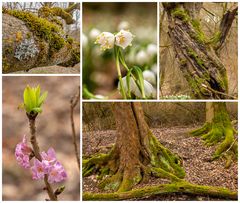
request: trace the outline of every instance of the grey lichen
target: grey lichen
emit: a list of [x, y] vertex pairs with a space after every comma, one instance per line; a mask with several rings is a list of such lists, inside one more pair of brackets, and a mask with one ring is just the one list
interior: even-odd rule
[[39, 50], [35, 43], [34, 39], [32, 38], [30, 39], [25, 39], [16, 47], [16, 51], [15, 52], [14, 57], [21, 61], [23, 60], [27, 60], [36, 56], [39, 52]]

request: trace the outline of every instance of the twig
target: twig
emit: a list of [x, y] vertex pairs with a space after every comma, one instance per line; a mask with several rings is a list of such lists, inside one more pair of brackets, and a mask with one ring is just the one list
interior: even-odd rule
[[237, 99], [237, 98], [233, 96], [219, 91], [215, 90], [210, 87], [206, 86], [207, 85], [202, 84], [202, 86], [210, 91], [214, 92], [213, 93], [222, 95], [228, 97], [226, 98], [236, 99]]
[[231, 149], [234, 145], [236, 142], [238, 138], [236, 137], [231, 145], [225, 152], [226, 153], [231, 150]]
[[73, 112], [74, 114], [74, 109], [79, 101], [80, 101], [80, 87], [78, 87], [78, 92], [71, 98], [70, 103], [70, 112], [71, 124], [72, 130], [73, 142], [75, 151], [75, 155], [76, 157], [79, 170], [80, 170], [80, 158], [78, 150], [76, 134], [75, 128], [74, 117]]
[[[38, 114], [28, 114], [27, 112], [27, 116], [29, 120], [29, 125], [31, 136], [31, 143], [33, 148], [34, 156], [40, 161], [42, 161], [42, 158], [40, 154], [40, 150], [38, 144], [36, 136], [36, 131], [35, 120]], [[48, 181], [48, 175], [45, 174], [44, 177], [44, 182], [46, 186], [46, 190], [51, 201], [57, 201], [57, 196], [55, 195], [53, 190], [49, 182]]]

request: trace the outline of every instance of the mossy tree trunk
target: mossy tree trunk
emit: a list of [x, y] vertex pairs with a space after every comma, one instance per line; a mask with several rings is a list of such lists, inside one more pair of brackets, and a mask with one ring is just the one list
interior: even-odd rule
[[201, 137], [204, 141], [206, 145], [212, 145], [219, 144], [217, 147], [212, 159], [213, 160], [222, 156], [226, 158], [226, 168], [230, 167], [232, 160], [236, 159], [237, 155], [237, 150], [238, 148], [236, 140], [234, 136], [235, 131], [230, 119], [229, 114], [227, 110], [226, 103], [222, 102], [213, 102], [207, 104], [206, 123], [199, 129], [193, 131], [190, 133], [194, 136], [201, 136]]
[[[152, 133], [144, 119], [144, 113], [140, 103], [120, 103], [118, 102], [113, 104], [112, 109], [115, 117], [117, 129], [117, 139], [115, 144], [109, 154], [105, 154], [97, 155], [83, 161], [83, 176], [87, 176], [95, 172], [103, 179], [100, 184], [100, 187], [106, 190], [111, 190], [121, 192], [127, 191], [142, 181], [146, 180], [151, 175], [165, 178], [177, 181], [184, 177], [185, 173], [181, 166], [181, 161], [179, 157], [171, 152], [160, 143]], [[104, 175], [111, 175], [105, 179]]]
[[237, 12], [237, 6], [233, 9], [226, 12], [222, 19], [221, 24], [218, 31], [210, 38], [206, 37], [201, 28], [201, 24], [199, 19], [199, 13], [204, 3], [163, 3], [164, 9], [168, 17], [168, 32], [174, 48], [180, 68], [192, 91], [192, 95], [194, 98], [205, 99], [221, 99], [234, 98], [228, 94], [228, 80], [225, 66], [224, 65], [218, 55], [218, 52], [222, 46], [228, 34]]
[[79, 4], [70, 4], [69, 8], [65, 9], [55, 7], [51, 8], [46, 6], [40, 8], [38, 14], [34, 14], [28, 11], [14, 10], [3, 8], [3, 24], [2, 28], [3, 32], [3, 37], [2, 39], [3, 45], [2, 49], [3, 53], [3, 73], [9, 73], [18, 71], [27, 70], [37, 67], [41, 67], [61, 64], [65, 66], [73, 66], [80, 62], [80, 43], [74, 40], [65, 34], [63, 27], [63, 21], [67, 24], [75, 23], [72, 17], [72, 11], [79, 8]]

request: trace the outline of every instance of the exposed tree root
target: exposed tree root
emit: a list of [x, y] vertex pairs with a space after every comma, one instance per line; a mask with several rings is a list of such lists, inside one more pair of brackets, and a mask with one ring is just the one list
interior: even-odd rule
[[174, 193], [180, 193], [205, 196], [215, 197], [227, 199], [236, 200], [238, 199], [237, 192], [232, 191], [225, 188], [220, 187], [208, 186], [195, 185], [184, 181], [180, 181], [182, 182], [178, 182], [169, 184], [162, 184], [155, 186], [145, 187], [140, 189], [136, 189], [126, 192], [103, 193], [91, 193], [87, 192], [83, 193], [83, 200], [124, 200], [136, 198], [140, 198], [152, 196], [157, 195], [162, 195]]
[[226, 104], [224, 103], [217, 103], [215, 104], [214, 105], [214, 117], [211, 123], [207, 122], [200, 128], [196, 130], [193, 130], [193, 131], [189, 133], [194, 136], [199, 136], [203, 139], [205, 144], [208, 146], [214, 145], [219, 143], [213, 155], [212, 160], [214, 160], [220, 157], [222, 157], [226, 158], [226, 168], [230, 167], [231, 164], [234, 159], [236, 159], [237, 155], [237, 147], [238, 149], [237, 143], [234, 138], [234, 133], [236, 132], [234, 128], [231, 123], [228, 113], [226, 109]]

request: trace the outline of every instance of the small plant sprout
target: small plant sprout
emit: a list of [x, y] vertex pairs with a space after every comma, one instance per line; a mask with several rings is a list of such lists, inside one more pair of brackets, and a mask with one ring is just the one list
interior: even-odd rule
[[24, 91], [23, 95], [24, 103], [20, 105], [20, 107], [25, 109], [27, 114], [37, 114], [42, 112], [42, 108], [41, 107], [45, 100], [46, 100], [48, 92], [44, 92], [41, 96], [41, 92], [39, 84], [37, 87], [33, 88], [28, 85], [27, 86]]
[[58, 188], [54, 191], [51, 184], [54, 183], [58, 183], [63, 181], [67, 179], [67, 175], [65, 170], [61, 163], [57, 160], [55, 151], [53, 148], [49, 148], [47, 152], [41, 152], [37, 141], [35, 121], [39, 113], [43, 112], [42, 111], [42, 106], [47, 97], [47, 92], [45, 92], [41, 95], [39, 84], [36, 88], [28, 86], [24, 89], [23, 98], [24, 102], [20, 105], [26, 112], [29, 122], [30, 133], [31, 135], [30, 140], [31, 146], [29, 146], [26, 135], [25, 134], [21, 142], [16, 145], [15, 152], [15, 156], [18, 164], [24, 168], [30, 170], [32, 174], [32, 180], [44, 180], [45, 185], [44, 190], [46, 190], [48, 194], [49, 198], [48, 200], [56, 201], [61, 192], [64, 190], [60, 189], [65, 187], [63, 186]]
[[[137, 66], [129, 67], [125, 61], [124, 52], [126, 48], [132, 46], [132, 42], [134, 38], [134, 36], [130, 31], [122, 29], [117, 33], [115, 35], [109, 32], [104, 32], [100, 34], [97, 38], [95, 43], [100, 45], [100, 46], [103, 51], [114, 48], [114, 54], [116, 62], [116, 68], [118, 76], [119, 83], [118, 84], [118, 89], [121, 94], [123, 99], [134, 99], [132, 98], [142, 99], [153, 98], [155, 95], [155, 91], [152, 85], [144, 79], [142, 69]], [[122, 78], [121, 66], [127, 71], [126, 76]], [[85, 94], [90, 92], [85, 91]], [[144, 63], [146, 61], [144, 58]]]

